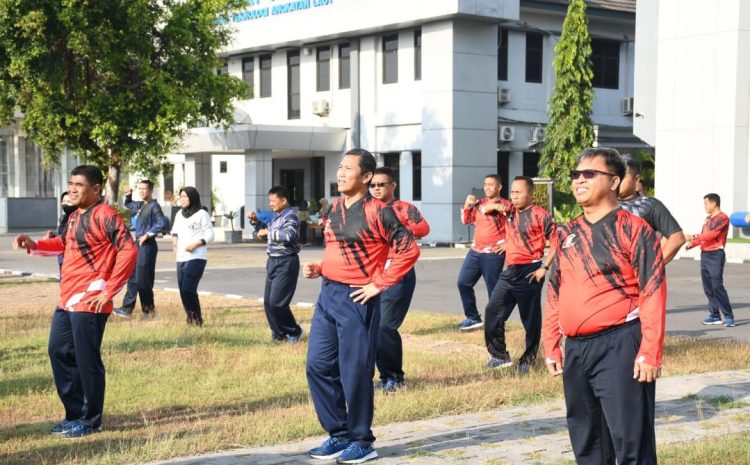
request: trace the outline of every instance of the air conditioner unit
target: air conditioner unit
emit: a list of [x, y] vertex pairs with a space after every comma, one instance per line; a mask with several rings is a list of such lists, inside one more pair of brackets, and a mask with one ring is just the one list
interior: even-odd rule
[[543, 142], [545, 138], [545, 129], [540, 126], [535, 126], [530, 129], [529, 141], [529, 145], [534, 145]]
[[634, 111], [634, 98], [632, 97], [627, 97], [629, 98], [624, 98], [621, 103], [622, 107], [622, 114], [628, 116], [628, 115], [632, 115]]
[[510, 142], [514, 140], [515, 134], [515, 128], [510, 126], [500, 126], [498, 132], [498, 140], [501, 142]]
[[328, 100], [314, 100], [313, 103], [313, 108], [312, 110], [313, 114], [320, 116], [327, 116], [330, 111], [330, 106]]
[[499, 88], [497, 98], [498, 96], [498, 104], [502, 104], [509, 103], [511, 100], [510, 89], [504, 88]]

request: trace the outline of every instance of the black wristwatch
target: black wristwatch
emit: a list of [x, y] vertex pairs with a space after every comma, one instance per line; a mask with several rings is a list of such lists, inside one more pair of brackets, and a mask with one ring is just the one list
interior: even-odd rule
[[548, 270], [550, 269], [550, 266], [548, 265], [543, 264], [542, 267], [543, 269]]

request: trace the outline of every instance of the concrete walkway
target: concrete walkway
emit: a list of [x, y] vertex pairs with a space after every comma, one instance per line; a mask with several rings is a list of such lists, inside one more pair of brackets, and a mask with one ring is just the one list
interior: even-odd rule
[[[374, 431], [378, 439], [375, 444], [380, 457], [375, 463], [427, 465], [464, 463], [485, 465], [558, 463], [565, 460], [573, 460], [566, 427], [564, 404], [560, 401], [531, 406], [504, 408], [485, 412], [443, 417], [430, 420], [393, 424], [378, 428]], [[657, 445], [692, 442], [705, 438], [750, 431], [750, 369], [727, 372], [718, 372], [660, 379], [657, 383]], [[160, 465], [279, 465], [334, 463], [312, 459], [303, 454], [307, 449], [319, 445], [324, 436], [293, 443], [267, 447], [236, 450], [224, 453], [159, 462]]]

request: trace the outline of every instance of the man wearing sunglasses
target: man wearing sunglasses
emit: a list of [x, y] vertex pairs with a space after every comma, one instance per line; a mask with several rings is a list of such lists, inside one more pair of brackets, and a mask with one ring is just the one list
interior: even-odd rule
[[[558, 227], [553, 261], [548, 286], [544, 322], [544, 344], [548, 371], [555, 376], [562, 375], [567, 411], [567, 420], [573, 452], [579, 465], [615, 464], [656, 464], [654, 421], [655, 380], [660, 374], [663, 350], [667, 293], [663, 259], [657, 235], [644, 220], [618, 207], [617, 198], [621, 181], [625, 175], [625, 165], [616, 150], [603, 148], [587, 149], [579, 155], [576, 169], [571, 172], [571, 187], [576, 200], [583, 208], [585, 214], [566, 225]], [[564, 335], [567, 339], [565, 344], [564, 369], [561, 340]]]
[[[402, 341], [398, 330], [403, 322], [408, 311], [416, 285], [416, 276], [413, 266], [398, 283], [386, 289], [381, 295], [381, 316], [377, 340], [377, 350], [376, 363], [380, 376], [380, 381], [376, 387], [387, 393], [393, 393], [403, 386], [404, 381]], [[399, 220], [412, 234], [417, 240], [429, 234], [430, 229], [428, 224], [416, 207], [410, 203], [396, 199], [394, 194], [397, 185], [393, 173], [389, 168], [382, 167], [376, 169], [370, 185], [370, 192], [373, 197], [383, 202], [392, 208]], [[391, 250], [389, 260], [393, 257], [395, 252]]]
[[646, 196], [638, 192], [637, 187], [641, 180], [641, 165], [632, 155], [626, 154], [621, 156], [626, 166], [626, 173], [620, 185], [619, 198], [619, 205], [624, 209], [642, 218], [657, 232], [661, 235], [661, 245], [665, 264], [669, 263], [675, 256], [686, 240], [681, 227], [668, 210], [658, 199]]
[[463, 307], [465, 318], [458, 326], [459, 330], [467, 331], [479, 328], [484, 325], [477, 308], [474, 287], [481, 276], [484, 280], [489, 298], [492, 293], [504, 266], [505, 254], [505, 226], [506, 218], [503, 212], [511, 206], [510, 202], [500, 197], [502, 182], [499, 176], [495, 174], [485, 176], [483, 188], [485, 195], [480, 201], [472, 193], [467, 197], [461, 212], [462, 223], [467, 225], [474, 224], [475, 228], [473, 242], [460, 271], [457, 283]]

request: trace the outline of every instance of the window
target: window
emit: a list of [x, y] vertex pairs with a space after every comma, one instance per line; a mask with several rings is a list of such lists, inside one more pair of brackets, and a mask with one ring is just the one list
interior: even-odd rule
[[242, 63], [243, 76], [243, 80], [249, 87], [248, 94], [247, 98], [252, 99], [254, 96], [254, 57], [249, 57], [247, 58], [243, 58]]
[[350, 55], [351, 47], [350, 43], [341, 43], [338, 47], [339, 82], [339, 89], [350, 89]]
[[412, 181], [413, 185], [412, 200], [415, 201], [422, 201], [421, 195], [422, 191], [421, 178], [422, 171], [421, 160], [421, 152], [412, 152]]
[[9, 161], [11, 156], [10, 149], [10, 145], [8, 142], [9, 136], [0, 136], [0, 197], [7, 197], [9, 194], [9, 179], [10, 175], [9, 168], [10, 165]]
[[506, 29], [500, 28], [498, 32], [498, 45], [497, 43], [498, 60], [497, 79], [503, 81], [508, 81], [508, 30]]
[[383, 36], [382, 41], [383, 69], [383, 84], [396, 83], [398, 80], [398, 34], [393, 34], [391, 35]]
[[507, 151], [497, 151], [497, 169], [496, 171], [501, 178], [507, 180], [507, 182], [503, 182], [503, 186], [500, 195], [504, 198], [508, 198], [509, 192], [509, 185], [511, 181], [508, 176], [509, 172], [510, 160], [511, 152]]
[[217, 69], [217, 75], [227, 75], [228, 73], [228, 62], [225, 61], [220, 68]]
[[219, 170], [220, 173], [227, 173], [227, 161], [220, 161]]
[[300, 119], [300, 54], [299, 50], [291, 50], [287, 52], [288, 92], [288, 119]]
[[539, 172], [539, 164], [540, 154], [537, 152], [523, 152], [523, 175], [530, 177], [537, 177]]
[[272, 72], [271, 74], [272, 56], [270, 55], [264, 55], [259, 57], [260, 67], [260, 97], [271, 97], [272, 93]]
[[532, 83], [542, 83], [543, 55], [543, 34], [534, 32], [526, 32], [526, 53], [525, 76], [525, 81]]
[[611, 40], [593, 39], [591, 43], [592, 47], [591, 64], [592, 62], [593, 78], [592, 83], [593, 87], [612, 89], [618, 89], [619, 85], [619, 72], [620, 42]]
[[389, 168], [393, 173], [394, 178], [397, 183], [396, 189], [394, 193], [395, 198], [400, 198], [400, 152], [393, 153], [383, 153], [383, 166]]
[[318, 47], [316, 51], [317, 57], [317, 91], [330, 91], [330, 68], [331, 50], [329, 46], [324, 47]]
[[421, 48], [421, 30], [414, 32], [414, 72], [415, 80], [421, 80], [422, 57]]

